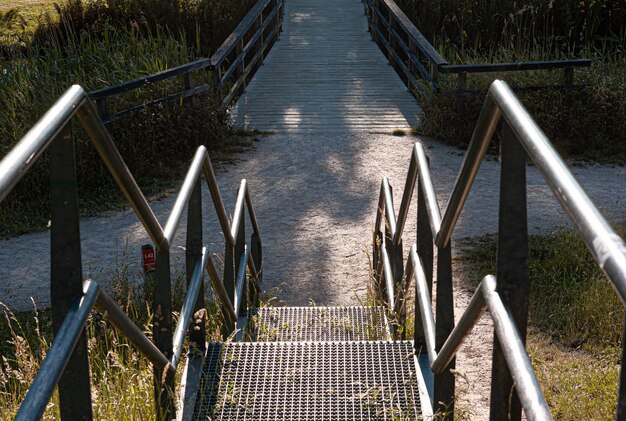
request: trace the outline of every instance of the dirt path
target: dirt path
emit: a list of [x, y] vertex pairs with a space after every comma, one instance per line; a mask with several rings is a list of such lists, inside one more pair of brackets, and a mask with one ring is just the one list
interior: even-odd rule
[[[255, 142], [256, 150], [240, 155], [241, 162], [217, 174], [227, 209], [232, 210], [239, 179], [248, 178], [261, 230], [264, 248], [266, 288], [282, 285], [282, 299], [289, 305], [306, 305], [311, 301], [325, 305], [354, 304], [365, 297], [368, 279], [368, 252], [381, 177], [387, 174], [394, 187], [395, 204], [399, 204], [414, 137], [346, 133], [309, 136], [272, 135]], [[31, 296], [40, 307], [49, 304], [49, 233], [41, 232], [0, 242], [0, 300], [15, 310], [29, 309]], [[127, 249], [129, 272], [139, 275], [139, 246], [149, 241], [146, 232], [132, 212], [127, 211], [105, 218], [92, 218], [81, 222], [85, 275], [106, 281]], [[484, 319], [479, 327], [464, 346], [458, 359], [459, 388], [464, 390], [461, 406], [472, 414], [471, 419], [484, 419], [488, 407], [489, 361], [491, 338], [487, 323]], [[490, 159], [484, 162], [455, 234], [455, 238], [479, 235], [496, 231], [499, 163]], [[625, 183], [626, 168], [602, 166], [573, 168], [575, 173], [592, 198], [615, 220], [626, 218]], [[529, 228], [532, 233], [547, 232], [567, 222], [548, 188], [541, 180], [533, 166], [528, 168]], [[462, 160], [461, 151], [424, 139], [431, 161], [434, 185], [443, 209]], [[224, 243], [211, 205], [207, 203], [205, 216], [205, 239], [217, 253]], [[171, 197], [152, 204], [160, 221], [166, 220], [175, 199]], [[415, 241], [415, 208], [414, 204], [405, 229], [405, 245]], [[456, 317], [460, 316], [469, 299], [469, 293], [457, 286]], [[174, 253], [175, 267], [180, 268], [185, 234], [183, 229], [179, 232]], [[464, 275], [460, 267], [455, 270], [457, 281]]]

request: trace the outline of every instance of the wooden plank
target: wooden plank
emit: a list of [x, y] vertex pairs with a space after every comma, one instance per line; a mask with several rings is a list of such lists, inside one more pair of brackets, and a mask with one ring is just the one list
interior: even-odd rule
[[321, 131], [364, 131], [387, 132], [397, 129], [408, 130], [417, 125], [421, 109], [370, 37], [362, 3], [358, 0], [335, 0], [331, 9], [325, 0], [291, 0], [285, 3], [284, 32], [247, 88], [246, 92], [231, 110], [231, 116], [236, 125], [244, 128], [299, 133]]

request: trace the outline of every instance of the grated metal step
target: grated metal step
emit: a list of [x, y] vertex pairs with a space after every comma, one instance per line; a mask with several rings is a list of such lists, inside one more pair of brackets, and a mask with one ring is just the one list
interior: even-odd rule
[[193, 420], [362, 420], [366, 419], [385, 420], [417, 420], [432, 414], [430, 402], [426, 394], [423, 379], [410, 341], [363, 341], [359, 342], [315, 342], [215, 343], [209, 344], [202, 377], [194, 411]]
[[326, 341], [386, 340], [391, 339], [388, 321], [384, 307], [267, 307], [249, 310], [250, 318], [248, 330], [248, 334], [252, 341], [261, 342]]

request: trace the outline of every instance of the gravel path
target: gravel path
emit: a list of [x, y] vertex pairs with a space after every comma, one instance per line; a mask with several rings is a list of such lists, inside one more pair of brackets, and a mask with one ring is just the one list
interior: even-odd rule
[[[248, 178], [261, 230], [264, 248], [266, 288], [282, 285], [281, 297], [288, 305], [307, 305], [310, 300], [323, 305], [352, 305], [365, 298], [368, 279], [368, 254], [381, 176], [387, 175], [394, 186], [395, 203], [399, 204], [414, 137], [396, 137], [384, 134], [329, 134], [313, 136], [272, 135], [263, 137], [254, 150], [240, 155], [240, 162], [219, 172], [217, 176], [228, 209], [232, 210], [240, 178]], [[30, 296], [40, 306], [49, 305], [49, 232], [39, 232], [0, 242], [0, 300], [14, 310], [31, 309]], [[103, 218], [92, 218], [81, 221], [82, 243], [85, 275], [105, 282], [127, 250], [129, 270], [140, 278], [140, 246], [149, 241], [146, 232], [130, 210]], [[489, 364], [484, 362], [491, 345], [488, 323], [484, 318], [481, 326], [463, 347], [458, 366], [461, 386], [466, 383], [464, 407], [473, 414], [472, 419], [484, 419], [488, 405]], [[456, 238], [496, 232], [499, 162], [489, 157], [483, 164], [455, 233]], [[573, 167], [575, 174], [595, 202], [614, 220], [626, 220], [626, 168], [606, 166]], [[547, 232], [567, 222], [556, 201], [534, 167], [528, 167], [529, 227], [531, 233]], [[431, 165], [436, 192], [443, 209], [462, 160], [461, 151], [424, 138]], [[223, 241], [212, 207], [207, 202], [205, 216], [205, 237], [214, 251], [219, 252]], [[174, 196], [152, 204], [159, 221], [165, 221], [174, 201]], [[412, 244], [415, 237], [415, 208], [414, 204], [405, 229], [405, 244]], [[182, 268], [184, 229], [180, 230], [174, 252], [175, 268]], [[469, 293], [457, 287], [457, 319], [467, 304]], [[457, 279], [463, 276], [461, 269], [455, 268]]]
[[[368, 267], [367, 255], [381, 176], [387, 175], [395, 187], [395, 204], [399, 203], [414, 137], [359, 134], [330, 134], [309, 136], [268, 135], [255, 144], [257, 150], [239, 155], [242, 162], [217, 173], [227, 208], [232, 210], [239, 179], [248, 178], [264, 241], [265, 270], [268, 287], [283, 284], [283, 298], [291, 305], [306, 305], [310, 299], [325, 305], [350, 304], [365, 296]], [[0, 241], [0, 300], [16, 310], [30, 308], [30, 296], [40, 305], [48, 305], [49, 251], [49, 232], [41, 232]], [[148, 241], [147, 234], [131, 210], [103, 218], [91, 218], [81, 221], [82, 243], [85, 275], [104, 280], [127, 249], [130, 272], [139, 273], [139, 248]], [[496, 232], [499, 162], [489, 157], [483, 164], [455, 233], [456, 238]], [[612, 220], [626, 219], [626, 168], [606, 166], [574, 167], [574, 173], [593, 199]], [[531, 233], [547, 232], [568, 222], [534, 167], [528, 167], [529, 227]], [[424, 143], [431, 160], [433, 178], [437, 195], [443, 209], [462, 160], [461, 151], [426, 139]], [[216, 252], [220, 250], [223, 240], [211, 206], [205, 213], [206, 237]], [[170, 197], [152, 204], [159, 221], [166, 220], [174, 200]], [[416, 212], [413, 208], [406, 229], [405, 245], [413, 243]], [[173, 255], [177, 260], [183, 255], [184, 229], [180, 229]]]

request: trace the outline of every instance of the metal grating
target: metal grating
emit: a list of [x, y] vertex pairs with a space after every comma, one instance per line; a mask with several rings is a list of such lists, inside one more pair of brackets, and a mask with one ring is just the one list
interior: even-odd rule
[[259, 342], [326, 341], [386, 340], [390, 338], [389, 328], [384, 307], [267, 307], [258, 309], [251, 309], [248, 332], [251, 340]]
[[209, 344], [206, 361], [194, 412], [193, 420], [362, 420], [366, 419], [385, 420], [412, 420], [421, 419], [420, 390], [421, 374], [416, 371], [416, 362], [411, 341], [372, 342], [330, 342], [216, 343]]

